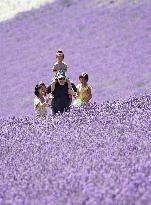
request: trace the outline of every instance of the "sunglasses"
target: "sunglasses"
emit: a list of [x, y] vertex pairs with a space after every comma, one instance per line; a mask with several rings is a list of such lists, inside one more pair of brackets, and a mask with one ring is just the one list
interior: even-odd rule
[[65, 80], [65, 78], [59, 78], [59, 80]]

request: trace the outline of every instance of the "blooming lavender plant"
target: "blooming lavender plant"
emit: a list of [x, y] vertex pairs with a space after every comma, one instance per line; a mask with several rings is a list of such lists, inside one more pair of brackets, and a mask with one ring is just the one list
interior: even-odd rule
[[29, 117], [11, 117], [0, 120], [0, 144], [1, 168], [0, 191], [1, 203], [6, 205], [11, 204], [15, 205], [30, 204], [38, 205], [43, 204], [51, 204], [55, 205], [68, 204], [87, 204], [114, 204], [118, 205], [125, 204], [150, 204], [150, 180], [151, 176], [150, 169], [151, 168], [150, 157], [151, 146], [150, 141], [150, 124], [151, 95], [144, 95], [142, 96], [135, 96], [125, 101], [119, 101], [107, 102], [99, 106], [96, 103], [90, 104], [89, 108], [82, 107], [76, 108], [72, 108], [70, 112], [65, 113], [54, 118], [50, 116], [45, 120], [40, 120]]
[[[61, 1], [57, 0], [54, 4], [26, 13], [19, 14], [15, 19], [0, 24], [0, 44], [2, 49], [0, 57], [1, 67], [0, 81], [2, 85], [0, 95], [0, 193], [0, 205], [98, 205], [150, 205], [151, 197], [151, 114], [151, 95], [147, 94], [150, 88], [150, 66], [151, 62], [149, 57], [150, 17], [151, 5], [149, 0], [139, 1], [99, 1], [85, 0]], [[54, 117], [50, 115], [44, 120], [35, 119], [31, 113], [33, 109], [32, 105], [34, 85], [41, 80], [49, 84], [52, 76], [49, 68], [54, 60], [54, 52], [61, 47], [65, 53], [66, 62], [70, 65], [69, 70], [70, 77], [76, 83], [78, 74], [84, 71], [89, 72], [90, 82], [93, 88], [93, 102], [89, 107], [73, 107], [70, 111]]]
[[126, 99], [131, 95], [147, 92], [151, 90], [150, 77], [150, 65], [151, 65], [149, 44], [150, 40], [151, 5], [149, 0], [138, 1], [138, 2], [124, 0], [114, 1], [106, 1], [78, 0], [66, 1], [56, 0], [53, 4], [47, 5], [37, 10], [33, 10], [29, 12], [18, 14], [15, 19], [0, 23], [0, 34], [1, 56], [0, 54], [1, 70], [0, 81], [3, 86], [0, 96], [0, 115], [4, 116], [15, 115], [19, 116], [33, 112], [33, 93], [34, 85], [42, 79], [46, 84], [50, 84], [53, 75], [50, 69], [55, 61], [55, 53], [58, 48], [62, 48], [65, 54], [65, 60], [69, 66], [68, 73], [70, 78], [74, 83], [78, 83], [78, 77], [81, 72], [89, 72], [90, 82], [93, 88], [93, 98], [99, 105], [105, 100]]

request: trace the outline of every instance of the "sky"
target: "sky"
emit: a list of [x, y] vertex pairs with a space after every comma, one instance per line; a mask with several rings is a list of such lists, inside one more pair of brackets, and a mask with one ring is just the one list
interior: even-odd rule
[[0, 3], [0, 22], [5, 21], [7, 20], [15, 17], [17, 13], [23, 12], [24, 11], [28, 11], [34, 8], [35, 9], [40, 7], [41, 6], [45, 5], [47, 3], [51, 3], [55, 1], [56, 0], [1, 0]]

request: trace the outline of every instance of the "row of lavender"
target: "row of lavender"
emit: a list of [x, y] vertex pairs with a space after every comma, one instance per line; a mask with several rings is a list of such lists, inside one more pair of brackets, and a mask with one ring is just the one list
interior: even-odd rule
[[151, 200], [151, 162], [151, 95], [145, 95], [140, 97], [134, 97], [125, 102], [115, 101], [111, 103], [102, 104], [99, 108], [94, 102], [88, 109], [82, 108], [72, 109], [70, 113], [66, 113], [55, 118], [50, 118], [45, 121], [39, 121], [29, 117], [12, 117], [5, 120], [0, 119], [0, 154], [1, 158], [0, 165], [1, 169], [0, 180], [0, 204], [3, 205], [34, 205], [48, 204], [57, 205], [67, 204], [80, 205], [84, 204], [87, 205], [110, 205], [132, 205], [137, 204], [144, 205], [149, 205]]
[[[7, 21], [0, 24], [0, 46], [1, 44], [0, 67], [1, 72], [0, 79], [2, 87], [0, 94], [0, 115], [4, 116], [13, 115], [23, 115], [33, 112], [33, 95], [34, 86], [42, 79], [46, 84], [50, 84], [52, 77], [52, 73], [50, 69], [55, 61], [55, 53], [58, 48], [62, 48], [65, 54], [65, 60], [69, 66], [69, 70], [68, 74], [75, 84], [77, 84], [79, 74], [84, 71], [88, 73], [90, 77], [90, 83], [93, 88], [93, 100], [100, 104], [105, 100], [111, 100], [121, 98], [126, 98], [135, 93], [145, 92], [149, 92], [151, 88], [150, 78], [151, 74], [150, 69], [151, 62], [150, 53], [150, 43], [151, 29], [150, 25], [151, 19], [151, 7], [150, 0], [138, 1], [128, 1], [124, 0], [114, 1], [106, 1], [78, 0], [74, 1], [60, 0], [56, 0], [54, 3], [41, 8], [41, 9], [19, 14], [14, 20]], [[103, 6], [100, 2], [104, 2]]]

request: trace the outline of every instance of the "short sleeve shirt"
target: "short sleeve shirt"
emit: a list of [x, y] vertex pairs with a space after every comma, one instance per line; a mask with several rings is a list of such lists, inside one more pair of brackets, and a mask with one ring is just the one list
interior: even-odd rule
[[41, 102], [39, 98], [37, 96], [34, 100], [34, 107], [35, 113], [37, 117], [46, 117], [47, 113], [47, 108], [39, 108], [36, 106], [40, 103], [41, 105]]
[[62, 70], [62, 71], [66, 72], [68, 68], [68, 65], [64, 62], [60, 63], [56, 62], [53, 67], [56, 71], [57, 72]]

